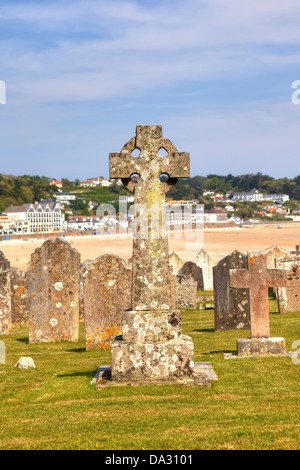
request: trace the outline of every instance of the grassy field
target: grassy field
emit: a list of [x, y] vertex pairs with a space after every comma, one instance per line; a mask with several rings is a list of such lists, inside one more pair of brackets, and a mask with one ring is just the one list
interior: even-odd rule
[[[214, 332], [213, 310], [183, 312], [184, 333], [192, 336], [195, 346], [195, 361], [211, 361], [219, 378], [219, 382], [212, 382], [212, 388], [175, 386], [111, 387], [98, 391], [90, 383], [99, 365], [110, 364], [110, 350], [85, 352], [84, 343], [84, 325], [81, 324], [80, 341], [76, 343], [44, 344], [28, 344], [28, 329], [14, 329], [11, 337], [0, 337], [5, 341], [7, 349], [7, 365], [0, 365], [0, 388], [1, 409], [0, 418], [0, 449], [149, 449], [153, 450], [230, 449], [300, 449], [300, 392], [299, 388], [300, 366], [295, 365], [290, 358], [265, 358], [224, 360], [224, 352], [236, 352], [236, 338], [248, 336], [248, 332]], [[277, 315], [271, 314], [271, 336], [285, 336], [289, 351], [294, 340], [300, 340], [300, 314]], [[13, 367], [21, 356], [32, 356], [38, 369], [27, 371], [18, 371]], [[271, 310], [277, 310], [272, 302]]]

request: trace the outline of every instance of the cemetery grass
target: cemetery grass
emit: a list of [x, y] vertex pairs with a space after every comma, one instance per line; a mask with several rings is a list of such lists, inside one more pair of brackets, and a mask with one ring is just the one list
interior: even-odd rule
[[[249, 331], [214, 332], [213, 310], [183, 312], [183, 332], [192, 336], [195, 346], [195, 361], [211, 361], [219, 378], [219, 382], [212, 382], [212, 388], [173, 386], [110, 387], [97, 392], [91, 382], [99, 365], [110, 364], [110, 350], [85, 352], [84, 325], [80, 324], [80, 339], [79, 343], [28, 344], [28, 332], [26, 328], [14, 329], [11, 336], [1, 336], [6, 343], [7, 364], [0, 366], [0, 395], [1, 404], [0, 423], [0, 449], [140, 449], [163, 450], [220, 449], [300, 449], [300, 394], [299, 387], [300, 365], [295, 365], [290, 358], [257, 358], [224, 360], [224, 352], [236, 352], [236, 337], [248, 337]], [[287, 344], [287, 350], [291, 350], [293, 341], [300, 340], [300, 313], [280, 315], [271, 314], [271, 336], [285, 336]], [[19, 371], [13, 367], [21, 356], [32, 356], [37, 366], [37, 370]], [[276, 311], [275, 301], [270, 301], [271, 311]]]

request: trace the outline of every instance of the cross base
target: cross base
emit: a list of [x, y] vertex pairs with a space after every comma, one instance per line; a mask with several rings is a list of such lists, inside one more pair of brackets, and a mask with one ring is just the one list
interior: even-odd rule
[[177, 383], [210, 386], [210, 381], [204, 372], [194, 369], [194, 346], [190, 336], [182, 335], [181, 326], [181, 315], [179, 311], [171, 310], [159, 311], [127, 311], [123, 313], [122, 336], [117, 337], [111, 346], [111, 384], [137, 384], [158, 384]]
[[237, 339], [237, 352], [239, 357], [247, 357], [252, 356], [256, 357], [271, 356], [286, 356], [285, 339], [281, 337], [274, 337], [272, 338], [247, 338]]

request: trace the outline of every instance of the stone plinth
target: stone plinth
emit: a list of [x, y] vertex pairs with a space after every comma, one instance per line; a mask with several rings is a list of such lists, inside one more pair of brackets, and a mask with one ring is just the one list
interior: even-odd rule
[[123, 313], [123, 324], [122, 328], [123, 336], [117, 338], [111, 347], [112, 367], [112, 381], [154, 381], [157, 382], [188, 378], [192, 379], [194, 375], [193, 348], [193, 343], [190, 337], [181, 335], [181, 316], [179, 311], [153, 311], [141, 312], [131, 311]]
[[285, 343], [285, 339], [280, 337], [274, 337], [272, 338], [247, 338], [237, 339], [237, 348], [238, 356], [255, 356], [259, 357], [264, 356], [286, 356]]

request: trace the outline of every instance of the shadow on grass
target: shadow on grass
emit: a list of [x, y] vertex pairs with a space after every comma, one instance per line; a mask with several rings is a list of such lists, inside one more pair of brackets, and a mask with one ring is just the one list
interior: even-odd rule
[[76, 348], [78, 349], [73, 349], [67, 350], [67, 352], [78, 353], [88, 352], [86, 350], [86, 348]]
[[25, 338], [18, 338], [17, 341], [20, 342], [24, 343], [25, 344], [29, 344], [29, 338], [27, 337]]
[[194, 332], [209, 333], [215, 333], [215, 329], [213, 328], [210, 328], [206, 329], [197, 329], [193, 330]]
[[76, 377], [83, 377], [90, 378], [94, 378], [96, 374], [98, 369], [91, 372], [79, 372], [67, 374], [60, 374], [56, 376], [59, 378]]

